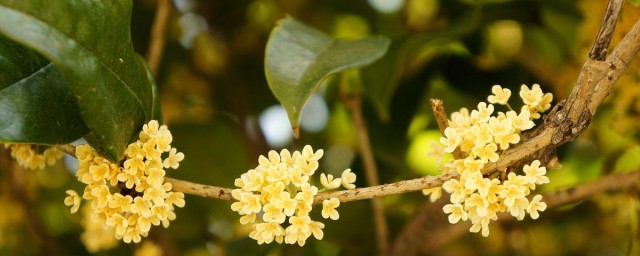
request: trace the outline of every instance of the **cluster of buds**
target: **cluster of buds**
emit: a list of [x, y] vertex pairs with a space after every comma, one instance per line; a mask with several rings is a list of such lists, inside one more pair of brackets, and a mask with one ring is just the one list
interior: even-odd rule
[[[511, 109], [508, 103], [511, 94], [510, 90], [497, 85], [492, 88], [493, 94], [487, 98], [489, 103], [481, 102], [471, 113], [464, 108], [458, 112], [452, 113], [449, 127], [445, 129], [445, 136], [441, 138], [444, 153], [451, 153], [456, 150], [466, 157], [459, 159], [454, 159], [444, 165], [446, 171], [460, 173], [460, 178], [447, 181], [440, 187], [422, 191], [434, 200], [440, 197], [442, 188], [450, 194], [450, 203], [442, 208], [449, 216], [449, 222], [455, 223], [468, 220], [472, 223], [471, 232], [482, 232], [483, 237], [489, 235], [489, 222], [498, 218], [496, 213], [507, 211], [519, 220], [523, 219], [528, 212], [533, 219], [539, 218], [539, 211], [546, 210], [546, 204], [541, 202], [542, 196], [537, 194], [530, 199], [526, 197], [539, 185], [548, 183], [549, 179], [545, 176], [547, 168], [541, 167], [538, 159], [523, 168], [523, 175], [518, 175], [515, 170], [507, 170], [509, 174], [490, 177], [480, 172], [486, 164], [498, 161], [500, 152], [519, 142], [521, 132], [530, 129], [535, 125], [532, 120], [540, 118], [540, 113], [549, 109], [553, 97], [550, 93], [544, 94], [539, 85], [534, 84], [530, 90], [526, 85], [522, 85], [520, 95], [524, 104], [519, 113]], [[494, 115], [494, 104], [505, 105], [511, 110], [505, 112], [498, 112]]]
[[[151, 227], [162, 225], [167, 228], [170, 222], [176, 218], [174, 207], [181, 207], [185, 205], [184, 194], [179, 192], [172, 192], [172, 185], [164, 181], [166, 168], [178, 169], [180, 161], [184, 160], [184, 154], [178, 153], [176, 149], [171, 147], [172, 135], [165, 125], [159, 126], [157, 121], [153, 120], [144, 126], [139, 135], [139, 140], [129, 145], [125, 152], [125, 157], [120, 164], [113, 163], [101, 156], [87, 144], [76, 147], [76, 156], [79, 162], [79, 166], [76, 174], [78, 180], [86, 185], [82, 198], [91, 202], [92, 213], [91, 217], [92, 221], [102, 223], [105, 229], [114, 229], [116, 239], [121, 239], [127, 243], [140, 241], [142, 237], [146, 237]], [[67, 190], [68, 196], [65, 200], [65, 204], [72, 207], [70, 212], [74, 213], [79, 209], [81, 198], [74, 190]]]
[[[321, 222], [312, 220], [309, 215], [311, 211], [315, 196], [319, 191], [317, 187], [310, 184], [311, 177], [319, 167], [318, 161], [323, 155], [322, 149], [314, 152], [311, 146], [305, 146], [302, 152], [296, 151], [292, 154], [284, 148], [279, 154], [275, 151], [270, 151], [268, 157], [260, 156], [258, 166], [243, 174], [235, 181], [235, 185], [240, 188], [232, 190], [232, 197], [238, 201], [231, 204], [231, 209], [243, 216], [239, 219], [241, 224], [252, 224], [254, 229], [249, 236], [254, 239], [260, 244], [273, 242], [303, 245], [312, 234], [317, 239], [323, 239], [323, 229], [325, 225]], [[324, 187], [323, 191], [335, 189], [341, 186], [350, 189], [355, 188], [356, 175], [348, 169], [342, 173], [341, 178], [335, 178], [331, 175], [321, 175], [321, 183]], [[339, 216], [337, 209], [341, 202], [336, 197], [323, 201], [322, 216], [326, 219], [338, 220]], [[262, 222], [255, 220], [261, 215]]]
[[40, 145], [28, 144], [4, 144], [4, 147], [10, 149], [11, 155], [18, 163], [21, 167], [35, 170], [36, 169], [43, 169], [47, 163], [50, 166], [54, 165], [56, 162], [64, 156], [64, 152], [63, 152], [55, 147], [49, 147]]

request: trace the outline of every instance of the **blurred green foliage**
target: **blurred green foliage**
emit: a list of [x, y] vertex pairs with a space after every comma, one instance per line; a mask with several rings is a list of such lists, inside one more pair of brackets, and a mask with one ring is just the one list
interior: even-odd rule
[[[156, 80], [165, 124], [169, 125], [174, 137], [174, 145], [187, 156], [174, 177], [199, 183], [231, 187], [235, 178], [257, 165], [257, 157], [277, 148], [299, 149], [306, 144], [326, 150], [320, 169], [330, 173], [351, 167], [359, 177], [356, 186], [366, 186], [351, 115], [339, 99], [340, 79], [360, 80], [365, 100], [363, 105], [382, 184], [437, 173], [437, 165], [428, 157], [429, 141], [437, 138], [437, 129], [427, 99], [441, 98], [449, 112], [476, 105], [488, 95], [492, 85], [499, 84], [514, 91], [522, 84], [539, 83], [558, 100], [566, 97], [570, 91], [597, 31], [607, 1], [535, 0], [396, 0], [398, 8], [385, 9], [381, 1], [240, 0], [232, 1], [175, 0], [167, 27], [166, 48]], [[638, 253], [638, 199], [636, 193], [602, 194], [593, 199], [555, 210], [547, 210], [538, 221], [495, 223], [488, 239], [471, 233], [431, 252], [442, 255], [616, 255]], [[286, 114], [267, 115], [265, 110], [279, 103], [268, 88], [264, 70], [265, 45], [275, 22], [287, 14], [337, 38], [359, 38], [381, 34], [392, 40], [386, 55], [370, 66], [326, 79], [316, 92], [327, 110], [326, 123], [320, 123], [319, 129], [305, 129], [305, 115], [314, 120], [323, 116], [322, 111], [302, 112], [301, 138], [293, 141]], [[305, 247], [294, 245], [260, 245], [246, 236], [250, 230], [240, 225], [228, 202], [187, 195], [187, 207], [176, 210], [177, 218], [168, 229], [154, 228], [149, 239], [159, 244], [169, 255], [369, 255], [374, 253], [373, 219], [369, 200], [340, 205], [341, 219], [327, 222], [323, 241], [310, 239]], [[67, 255], [89, 254], [80, 240], [80, 215], [70, 214], [63, 203], [66, 188], [80, 191], [81, 187], [64, 163], [41, 171], [14, 172], [2, 157], [0, 200], [5, 210], [0, 211], [0, 255], [30, 255], [53, 254], [49, 244], [54, 244], [59, 253]], [[611, 172], [635, 171], [639, 169], [640, 83], [638, 64], [634, 64], [619, 82], [618, 89], [598, 111], [588, 131], [579, 139], [560, 148], [558, 154], [563, 168], [549, 171], [550, 184], [542, 189], [548, 191], [573, 186]], [[156, 4], [153, 0], [134, 1], [130, 28], [133, 47], [140, 54], [147, 53]], [[384, 198], [392, 239], [427, 199], [419, 193]], [[613, 45], [640, 16], [636, 1], [629, 1], [625, 8]], [[98, 253], [104, 255], [132, 254], [140, 245], [120, 244], [117, 248]], [[272, 133], [282, 138], [276, 143]], [[64, 22], [67, 17], [55, 17]]]

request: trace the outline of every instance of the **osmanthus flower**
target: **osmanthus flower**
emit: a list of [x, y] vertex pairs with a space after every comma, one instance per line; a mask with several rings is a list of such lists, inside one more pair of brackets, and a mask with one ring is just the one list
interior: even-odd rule
[[4, 147], [9, 149], [12, 158], [16, 159], [19, 165], [25, 168], [34, 170], [39, 169], [43, 169], [47, 165], [52, 166], [60, 159], [64, 156], [64, 152], [53, 146], [51, 147], [42, 145], [26, 144], [11, 144], [5, 143]]
[[79, 208], [81, 203], [81, 199], [77, 192], [73, 190], [67, 190], [65, 193], [69, 195], [65, 198], [64, 202], [66, 206], [71, 206], [70, 212], [73, 213], [77, 212]]
[[431, 188], [422, 190], [422, 191], [425, 196], [429, 196], [429, 198], [430, 202], [434, 202], [441, 198], [442, 194], [442, 187], [433, 187], [435, 188]]
[[[165, 168], [177, 168], [185, 155], [171, 147], [172, 137], [170, 132], [165, 125], [160, 126], [157, 121], [153, 120], [143, 126], [137, 141], [130, 144], [125, 151], [125, 157], [120, 164], [112, 163], [100, 155], [88, 145], [81, 145], [76, 147], [76, 153], [79, 163], [76, 175], [78, 180], [86, 185], [82, 197], [90, 202], [91, 214], [92, 221], [97, 223], [104, 229], [109, 231], [112, 237], [122, 240], [127, 243], [133, 242], [138, 243], [142, 238], [147, 236], [151, 226], [169, 226], [170, 222], [176, 218], [174, 211], [175, 207], [185, 207], [184, 194], [179, 192], [172, 192], [172, 184], [164, 182]], [[76, 195], [72, 192], [68, 192], [69, 196], [65, 200], [65, 204], [72, 206], [71, 211], [77, 210]], [[246, 208], [252, 211], [255, 207], [255, 203]]]
[[354, 183], [355, 183], [357, 177], [356, 176], [352, 171], [351, 173], [351, 169], [347, 169], [342, 173], [341, 178], [341, 182], [344, 188], [349, 189], [353, 189], [356, 187]]
[[491, 90], [493, 94], [489, 96], [488, 97], [488, 102], [494, 104], [506, 105], [511, 96], [511, 90], [506, 88], [503, 88], [499, 85], [494, 85]]
[[[524, 104], [519, 113], [511, 109], [508, 103], [512, 92], [497, 85], [492, 87], [492, 94], [488, 98], [489, 103], [481, 102], [472, 111], [465, 109], [451, 114], [451, 119], [440, 140], [444, 152], [449, 153], [459, 150], [465, 158], [451, 160], [443, 164], [445, 172], [454, 172], [460, 174], [459, 178], [446, 181], [442, 186], [423, 190], [424, 195], [430, 195], [432, 202], [440, 197], [442, 188], [450, 194], [450, 202], [443, 209], [449, 216], [449, 222], [455, 223], [461, 220], [472, 222], [471, 232], [481, 232], [483, 236], [489, 236], [489, 221], [498, 219], [498, 212], [508, 212], [519, 220], [523, 219], [527, 212], [533, 218], [538, 218], [539, 212], [547, 209], [540, 195], [530, 196], [531, 192], [539, 185], [549, 182], [545, 169], [537, 159], [520, 170], [508, 169], [510, 174], [494, 176], [482, 175], [482, 169], [488, 164], [498, 161], [501, 153], [520, 141], [520, 133], [536, 126], [533, 120], [540, 117], [540, 113], [549, 109], [553, 98], [550, 93], [544, 94], [539, 85], [535, 84], [530, 89], [526, 85], [522, 86], [519, 94]], [[505, 105], [510, 109], [505, 112], [497, 111], [493, 104]]]
[[[232, 191], [232, 197], [237, 201], [231, 204], [231, 209], [241, 215], [240, 223], [244, 225], [252, 225], [254, 230], [248, 235], [260, 244], [273, 242], [304, 245], [309, 237], [313, 235], [317, 239], [322, 239], [324, 226], [322, 222], [312, 220], [309, 215], [313, 207], [314, 197], [319, 191], [318, 187], [311, 184], [311, 178], [319, 166], [318, 162], [324, 154], [322, 150], [313, 151], [312, 146], [305, 146], [302, 152], [296, 150], [292, 153], [285, 149], [279, 152], [270, 151], [267, 156], [259, 156], [257, 167], [248, 171], [235, 180], [235, 185], [239, 188]], [[338, 179], [332, 175], [320, 174], [320, 182], [324, 191], [338, 188], [341, 185], [348, 189], [355, 188], [356, 175], [347, 168]], [[339, 219], [338, 207], [340, 202], [336, 197], [323, 201], [322, 216], [334, 220]]]

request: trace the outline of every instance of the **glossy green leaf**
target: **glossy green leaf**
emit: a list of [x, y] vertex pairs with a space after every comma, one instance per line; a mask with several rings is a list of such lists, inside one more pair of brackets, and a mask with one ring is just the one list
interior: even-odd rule
[[130, 23], [132, 1], [124, 0], [102, 1], [82, 1], [60, 0], [56, 1], [38, 0], [0, 0], [0, 32], [11, 39], [37, 51], [53, 63], [68, 83], [77, 103], [83, 120], [98, 140], [92, 146], [108, 153], [104, 155], [112, 160], [120, 159], [130, 139], [134, 136], [151, 114], [152, 103], [152, 87], [141, 64], [137, 59], [130, 38]]
[[389, 45], [389, 40], [382, 36], [350, 40], [338, 40], [330, 37], [324, 33], [306, 25], [292, 18], [288, 17], [279, 21], [278, 25], [272, 31], [266, 47], [265, 60], [265, 73], [270, 89], [286, 110], [292, 127], [296, 133], [302, 108], [308, 99], [324, 79], [333, 74], [347, 69], [363, 67], [375, 61], [384, 55]]
[[72, 142], [87, 133], [88, 129], [83, 122], [73, 96], [69, 90], [65, 80], [50, 62], [36, 53], [1, 36], [0, 37], [0, 142], [44, 144], [60, 144]]

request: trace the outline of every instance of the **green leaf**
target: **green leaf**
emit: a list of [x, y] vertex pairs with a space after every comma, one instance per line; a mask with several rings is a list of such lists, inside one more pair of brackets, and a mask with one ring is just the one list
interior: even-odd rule
[[152, 87], [133, 49], [130, 37], [130, 23], [132, 1], [126, 0], [98, 1], [44, 0], [0, 0], [0, 33], [21, 44], [33, 49], [51, 61], [66, 80], [75, 98], [84, 122], [95, 135], [98, 143], [91, 144], [113, 161], [120, 159], [127, 145], [151, 114], [153, 104], [152, 97]]
[[72, 94], [67, 87], [66, 81], [49, 61], [36, 53], [11, 41], [4, 37], [0, 36], [0, 121], [0, 142], [46, 144], [62, 144], [71, 142], [81, 137], [89, 131], [82, 120]]
[[324, 79], [331, 75], [344, 70], [366, 66], [384, 55], [389, 45], [389, 40], [381, 36], [349, 40], [336, 40], [321, 32], [290, 17], [279, 20], [279, 25], [272, 30], [266, 47], [265, 60], [265, 73], [270, 89], [286, 110], [295, 135], [297, 134], [299, 119], [302, 108], [308, 99]]

